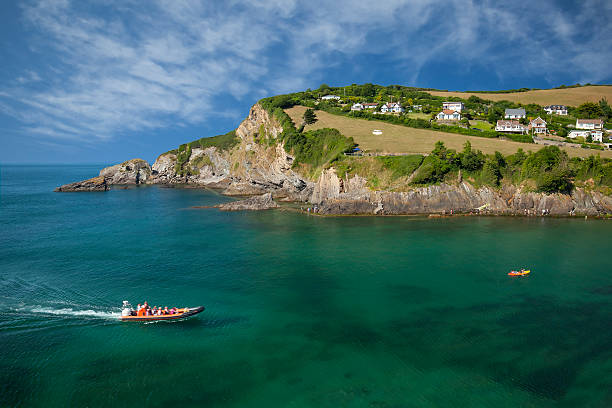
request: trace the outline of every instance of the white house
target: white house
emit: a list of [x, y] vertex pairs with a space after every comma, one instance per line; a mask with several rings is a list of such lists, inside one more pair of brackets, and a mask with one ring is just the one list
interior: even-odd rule
[[364, 109], [364, 108], [363, 104], [359, 103], [352, 104], [351, 111], [360, 111]]
[[505, 119], [518, 119], [525, 118], [526, 114], [525, 109], [519, 108], [521, 109], [505, 109]]
[[362, 103], [364, 109], [375, 109], [378, 105], [377, 103]]
[[419, 110], [418, 111], [422, 110], [422, 105], [414, 105], [411, 107], [415, 110]]
[[460, 112], [465, 109], [464, 104], [463, 102], [443, 102], [443, 110], [450, 110], [458, 112]]
[[576, 124], [576, 129], [578, 129], [597, 130], [595, 129], [603, 130], [603, 120], [599, 119], [577, 119]]
[[499, 132], [516, 133], [520, 133], [522, 134], [527, 133], [528, 128], [520, 123], [521, 122], [510, 120], [498, 120], [496, 124], [495, 131]]
[[547, 114], [568, 115], [567, 107], [564, 105], [548, 105], [550, 106], [545, 106], [544, 109], [545, 110]]
[[535, 119], [531, 120], [528, 129], [532, 131], [533, 133], [538, 134], [546, 134], [547, 132], [547, 123], [542, 118], [538, 117]]
[[603, 132], [600, 130], [573, 130], [571, 131], [570, 131], [567, 137], [570, 138], [574, 139], [578, 137], [582, 137], [586, 140], [590, 135], [593, 141], [603, 142]]
[[340, 100], [340, 96], [334, 95], [326, 95], [321, 98], [323, 100]]
[[438, 113], [436, 117], [439, 120], [459, 120], [461, 119], [461, 115], [459, 112], [447, 109], [445, 109]]
[[399, 113], [404, 112], [404, 108], [398, 103], [385, 103], [381, 108], [381, 112], [384, 113], [392, 112], [395, 113]]

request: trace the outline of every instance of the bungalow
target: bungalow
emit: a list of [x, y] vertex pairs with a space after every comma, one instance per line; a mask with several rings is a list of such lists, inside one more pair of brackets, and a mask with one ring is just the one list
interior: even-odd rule
[[546, 134], [547, 132], [547, 124], [544, 120], [539, 117], [537, 117], [537, 118], [530, 121], [528, 129], [532, 131], [533, 133], [538, 134]]
[[443, 102], [443, 110], [450, 110], [458, 112], [461, 112], [464, 108], [465, 110], [464, 104], [463, 102]]
[[545, 106], [544, 109], [545, 110], [547, 114], [568, 115], [567, 107], [564, 105], [548, 105], [550, 106]]
[[364, 109], [364, 108], [363, 104], [359, 103], [352, 104], [351, 111], [360, 111]]
[[461, 120], [461, 115], [459, 112], [447, 109], [445, 109], [438, 113], [436, 117], [439, 120]]
[[376, 103], [362, 103], [364, 109], [377, 109], [375, 108], [379, 105]]
[[496, 124], [495, 131], [499, 132], [514, 133], [520, 133], [522, 134], [527, 133], [528, 128], [520, 123], [521, 122], [510, 120], [498, 120]]
[[574, 139], [578, 137], [583, 137], [585, 140], [590, 136], [593, 141], [602, 142], [603, 142], [603, 132], [600, 130], [574, 130], [570, 131], [567, 137], [570, 138]]
[[392, 112], [395, 113], [399, 113], [404, 112], [404, 108], [398, 103], [385, 103], [381, 108], [381, 112], [384, 113]]
[[340, 96], [334, 95], [326, 95], [321, 98], [323, 100], [340, 100]]
[[595, 130], [596, 129], [603, 130], [603, 120], [599, 119], [577, 119], [576, 124], [576, 128], [579, 129]]
[[526, 117], [526, 113], [525, 109], [519, 108], [521, 109], [505, 109], [505, 119], [519, 119], [524, 118]]

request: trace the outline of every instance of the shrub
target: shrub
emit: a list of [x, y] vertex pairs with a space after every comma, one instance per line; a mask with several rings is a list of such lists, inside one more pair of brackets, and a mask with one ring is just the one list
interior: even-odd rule
[[411, 182], [416, 185], [431, 184], [442, 181], [444, 176], [454, 167], [446, 161], [438, 156], [432, 154], [426, 157], [425, 157], [421, 165], [416, 172], [416, 173]]
[[384, 168], [392, 171], [392, 179], [394, 180], [398, 178], [411, 175], [420, 166], [423, 161], [423, 155], [409, 155], [407, 156], [399, 156], [377, 157], [376, 159], [381, 162]]

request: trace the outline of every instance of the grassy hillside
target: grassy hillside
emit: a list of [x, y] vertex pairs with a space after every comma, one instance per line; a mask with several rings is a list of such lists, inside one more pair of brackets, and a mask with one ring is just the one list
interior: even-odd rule
[[586, 102], [596, 102], [605, 97], [608, 101], [612, 101], [612, 86], [584, 86], [574, 88], [538, 90], [510, 93], [481, 93], [434, 91], [427, 91], [432, 95], [444, 97], [457, 97], [466, 99], [473, 95], [483, 99], [498, 101], [505, 100], [525, 104], [533, 103], [543, 105], [562, 104], [572, 106], [577, 106]]
[[[335, 115], [322, 111], [316, 111], [318, 120], [315, 124], [306, 126], [305, 130], [328, 128], [336, 128], [344, 135], [353, 139], [363, 150], [393, 153], [426, 154], [432, 151], [437, 141], [443, 141], [448, 148], [460, 150], [466, 141], [470, 141], [474, 149], [480, 150], [487, 154], [493, 154], [496, 150], [505, 155], [513, 154], [520, 148], [526, 151], [536, 151], [541, 149], [541, 145], [521, 143], [496, 139], [491, 139], [422, 129], [410, 128], [383, 122], [366, 120]], [[603, 157], [612, 158], [612, 151], [595, 152], [591, 150], [578, 148], [564, 148], [570, 157], [587, 157], [593, 154], [599, 154]], [[296, 106], [285, 110], [295, 123], [300, 123], [306, 107]], [[378, 136], [372, 135], [374, 129], [382, 130], [383, 134]]]

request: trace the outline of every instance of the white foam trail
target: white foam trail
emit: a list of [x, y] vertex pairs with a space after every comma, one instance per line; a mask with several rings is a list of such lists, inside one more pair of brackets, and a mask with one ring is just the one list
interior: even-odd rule
[[36, 313], [40, 313], [57, 315], [78, 316], [94, 317], [98, 318], [109, 319], [116, 319], [121, 316], [121, 312], [108, 312], [89, 310], [74, 310], [70, 308], [58, 309], [47, 308], [41, 307], [31, 309], [31, 312]]

